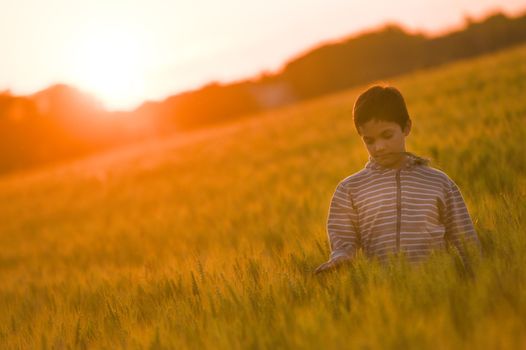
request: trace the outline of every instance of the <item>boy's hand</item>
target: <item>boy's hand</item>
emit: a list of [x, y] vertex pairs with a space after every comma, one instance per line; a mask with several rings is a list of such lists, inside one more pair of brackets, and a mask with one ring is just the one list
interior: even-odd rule
[[318, 274], [331, 269], [332, 268], [334, 264], [331, 262], [328, 262], [324, 263], [315, 269], [314, 274]]
[[314, 274], [319, 274], [323, 272], [329, 271], [331, 270], [339, 267], [349, 260], [350, 259], [340, 258], [340, 259], [328, 261], [329, 262], [324, 263], [317, 268], [314, 272]]

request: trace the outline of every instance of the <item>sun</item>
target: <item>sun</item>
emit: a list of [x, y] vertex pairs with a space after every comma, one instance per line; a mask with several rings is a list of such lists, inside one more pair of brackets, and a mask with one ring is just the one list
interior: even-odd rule
[[126, 109], [139, 103], [144, 97], [144, 86], [145, 60], [147, 51], [146, 47], [137, 34], [132, 31], [109, 27], [99, 28], [90, 30], [86, 35], [80, 36], [75, 45], [72, 62], [74, 83], [80, 88], [97, 96], [108, 109]]

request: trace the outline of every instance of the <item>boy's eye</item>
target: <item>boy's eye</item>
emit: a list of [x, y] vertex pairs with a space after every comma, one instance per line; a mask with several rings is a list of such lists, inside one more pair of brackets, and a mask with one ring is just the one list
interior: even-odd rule
[[391, 137], [393, 136], [392, 133], [387, 133], [382, 136], [386, 139], [392, 138]]

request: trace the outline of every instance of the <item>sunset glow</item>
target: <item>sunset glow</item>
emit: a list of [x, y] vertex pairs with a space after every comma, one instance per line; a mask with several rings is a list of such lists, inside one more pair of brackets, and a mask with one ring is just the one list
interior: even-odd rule
[[130, 105], [144, 94], [144, 77], [147, 52], [145, 43], [140, 42], [140, 35], [134, 34], [108, 27], [98, 28], [88, 33], [76, 43], [77, 47], [71, 49], [73, 56], [71, 62], [72, 75], [79, 87], [99, 97], [106, 106], [110, 108]]

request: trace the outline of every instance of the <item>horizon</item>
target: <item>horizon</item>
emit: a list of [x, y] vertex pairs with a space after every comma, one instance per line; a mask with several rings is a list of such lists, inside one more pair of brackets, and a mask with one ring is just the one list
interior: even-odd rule
[[[400, 4], [389, 14], [383, 11], [375, 17], [359, 16], [360, 20], [348, 26], [348, 16], [343, 9], [355, 6], [334, 1], [333, 6], [323, 6], [320, 0], [312, 0], [307, 6], [313, 5], [294, 23], [284, 26], [292, 32], [285, 36], [278, 32], [280, 28], [261, 28], [261, 22], [284, 15], [290, 21], [288, 11], [295, 12], [294, 2], [276, 7], [257, 4], [250, 8], [251, 14], [239, 14], [243, 7], [235, 0], [219, 6], [221, 11], [241, 8], [219, 29], [213, 26], [218, 17], [213, 7], [200, 25], [193, 26], [194, 15], [184, 16], [187, 27], [178, 23], [164, 28], [164, 21], [156, 19], [161, 2], [142, 6], [119, 8], [116, 0], [105, 8], [99, 3], [91, 9], [72, 6], [68, 9], [63, 0], [57, 0], [44, 5], [42, 11], [59, 10], [54, 12], [60, 20], [41, 25], [35, 18], [22, 21], [24, 15], [33, 16], [21, 9], [35, 1], [27, 0], [12, 5], [13, 13], [5, 10], [0, 16], [0, 22], [4, 27], [0, 36], [0, 46], [5, 49], [4, 65], [0, 65], [0, 91], [7, 91], [15, 95], [31, 95], [57, 84], [67, 85], [93, 96], [102, 103], [107, 111], [131, 111], [148, 101], [159, 101], [169, 96], [196, 89], [213, 82], [224, 84], [254, 78], [262, 74], [276, 74], [290, 61], [324, 44], [338, 42], [346, 38], [390, 24], [396, 24], [411, 34], [418, 33], [435, 36], [464, 28], [466, 17], [478, 21], [497, 12], [513, 17], [525, 11], [526, 5], [517, 1], [508, 1], [504, 4], [496, 1], [465, 1], [461, 4], [435, 1], [411, 15], [403, 11], [412, 6], [409, 0]], [[86, 13], [86, 19], [71, 30], [63, 30], [78, 22], [67, 23], [76, 17], [75, 12]], [[166, 6], [179, 6], [182, 13], [203, 10], [180, 3]], [[7, 33], [19, 23], [32, 23], [25, 27], [14, 36]], [[159, 28], [142, 28], [137, 18], [147, 19], [146, 25], [155, 23]], [[324, 20], [334, 15], [338, 15], [329, 24], [322, 26], [310, 22]], [[235, 34], [240, 30], [248, 32], [232, 38], [222, 32]], [[41, 20], [47, 16], [36, 10], [36, 1], [33, 8]], [[219, 30], [219, 35], [207, 35], [206, 30]], [[186, 38], [186, 30], [194, 30], [194, 37]], [[32, 38], [38, 28], [42, 37]], [[452, 4], [445, 14], [440, 9]], [[203, 34], [208, 41], [200, 45]], [[380, 5], [381, 1], [375, 1], [369, 6]], [[30, 45], [35, 39], [39, 39], [38, 44]], [[16, 45], [20, 41], [29, 45]], [[163, 32], [166, 37], [157, 37]], [[215, 36], [223, 39], [214, 41]], [[278, 43], [272, 41], [279, 37]], [[118, 16], [124, 12], [127, 16]], [[177, 42], [170, 46], [171, 41]]]

